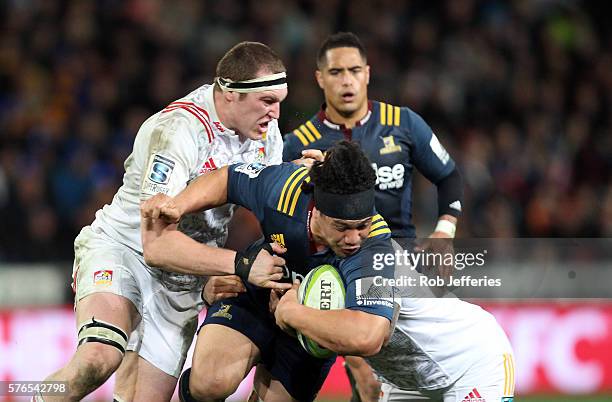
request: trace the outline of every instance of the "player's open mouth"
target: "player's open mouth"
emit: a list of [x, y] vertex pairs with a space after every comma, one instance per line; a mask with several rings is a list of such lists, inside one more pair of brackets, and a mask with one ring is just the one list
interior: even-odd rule
[[356, 246], [358, 247], [344, 247], [342, 248], [342, 252], [347, 255], [349, 255], [355, 253], [360, 247]]
[[355, 96], [355, 94], [351, 92], [347, 93], [345, 93], [341, 95], [342, 99], [347, 102], [354, 100]]
[[264, 122], [266, 123], [262, 123], [258, 124], [258, 128], [261, 133], [266, 132], [268, 127], [269, 122]]

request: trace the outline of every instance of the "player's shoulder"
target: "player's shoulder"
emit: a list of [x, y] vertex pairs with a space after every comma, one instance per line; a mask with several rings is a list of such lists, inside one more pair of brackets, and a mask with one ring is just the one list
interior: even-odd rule
[[383, 239], [389, 239], [391, 236], [391, 231], [388, 224], [384, 218], [380, 214], [376, 214], [372, 217], [372, 221], [368, 235], [368, 239], [378, 240]]
[[324, 130], [322, 123], [316, 114], [309, 119], [301, 123], [293, 130], [285, 135], [286, 143], [294, 146], [307, 147], [314, 143], [322, 138], [322, 130]]
[[235, 181], [240, 178], [236, 175], [246, 175], [248, 179], [257, 180], [260, 192], [262, 192], [266, 203], [270, 208], [284, 214], [293, 216], [298, 206], [303, 204], [298, 202], [302, 194], [302, 183], [310, 181], [309, 170], [305, 167], [294, 164], [295, 163], [285, 162], [278, 165], [271, 165], [267, 166], [261, 163], [246, 163], [234, 165], [230, 167], [231, 176], [230, 180]]
[[392, 248], [390, 240], [391, 238], [391, 230], [388, 224], [380, 214], [375, 214], [372, 218], [372, 222], [369, 230], [368, 237], [364, 240], [360, 249], [356, 254], [348, 258], [347, 260], [355, 259], [354, 256], [358, 260], [364, 256], [370, 254], [374, 251], [376, 252], [382, 249], [386, 250]]
[[368, 235], [368, 236], [363, 243], [360, 251], [365, 255], [387, 251], [392, 248], [391, 239], [392, 232], [387, 222], [380, 214], [377, 214], [372, 217], [372, 221]]
[[184, 97], [171, 102], [158, 113], [158, 122], [164, 124], [186, 124], [188, 128], [204, 135], [204, 138], [211, 142], [215, 136], [215, 129], [211, 121], [211, 114], [206, 100], [208, 85], [205, 85], [196, 89]]
[[406, 106], [401, 106], [379, 101], [372, 101], [373, 117], [379, 125], [384, 126], [398, 127], [401, 130], [409, 134], [413, 130], [421, 128], [421, 126], [426, 125], [425, 121], [417, 112]]
[[378, 256], [393, 254], [393, 246], [391, 240], [391, 231], [386, 222], [381, 216], [377, 214], [372, 219], [372, 223], [368, 237], [363, 242], [359, 251], [350, 256], [340, 260], [339, 266], [342, 273], [347, 277], [354, 278], [356, 275], [361, 277], [376, 273], [379, 269], [376, 265], [378, 260]]
[[274, 174], [275, 184], [270, 195], [274, 205], [274, 209], [283, 214], [292, 216], [304, 206], [303, 185], [310, 182], [309, 169], [303, 166], [288, 162], [281, 164], [282, 169], [278, 169], [278, 174]]
[[258, 161], [253, 162], [239, 163], [230, 166], [230, 170], [231, 174], [236, 175], [236, 174], [245, 175], [252, 179], [256, 178], [272, 185], [272, 188], [281, 187], [286, 182], [295, 177], [306, 177], [308, 174], [308, 169], [290, 162], [285, 162], [275, 165], [269, 165]]

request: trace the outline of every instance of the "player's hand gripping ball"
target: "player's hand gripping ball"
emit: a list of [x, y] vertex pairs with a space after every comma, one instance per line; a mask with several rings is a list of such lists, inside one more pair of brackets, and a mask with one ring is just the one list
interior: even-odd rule
[[[308, 273], [300, 285], [298, 292], [298, 301], [303, 305], [321, 310], [328, 310], [341, 309], [345, 307], [345, 288], [342, 280], [337, 270], [331, 265], [322, 265], [315, 268]], [[298, 339], [303, 348], [311, 355], [318, 358], [327, 358], [336, 354], [334, 352], [322, 347], [312, 340], [298, 332]]]

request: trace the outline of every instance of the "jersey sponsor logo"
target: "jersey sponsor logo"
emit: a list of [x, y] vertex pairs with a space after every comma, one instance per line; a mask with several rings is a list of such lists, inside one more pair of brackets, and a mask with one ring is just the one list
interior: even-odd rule
[[149, 175], [149, 179], [155, 183], [164, 185], [169, 183], [170, 178], [171, 174], [175, 165], [175, 162], [171, 160], [160, 155], [155, 155], [154, 158]]
[[199, 174], [201, 174], [206, 173], [217, 169], [217, 167], [212, 157], [211, 156], [203, 165], [201, 169], [200, 167]]
[[[360, 278], [355, 281], [355, 301], [358, 306], [382, 306], [390, 308], [394, 308], [393, 298], [381, 297], [373, 297], [371, 290], [373, 285], [369, 278], [366, 278], [364, 283], [364, 278]], [[368, 289], [365, 293], [363, 290], [364, 287], [368, 287]]]
[[221, 305], [218, 311], [212, 314], [211, 317], [218, 317], [225, 318], [229, 320], [233, 319], [232, 318], [232, 314], [228, 313], [231, 307], [231, 305], [227, 305], [223, 303], [221, 303]]
[[473, 388], [473, 389], [469, 394], [465, 396], [462, 402], [486, 402], [486, 399], [482, 397], [479, 393], [476, 388]]
[[399, 152], [401, 151], [401, 147], [400, 145], [396, 145], [394, 141], [394, 137], [391, 135], [392, 136], [382, 137], [384, 147], [379, 150], [380, 155], [384, 155]]
[[449, 207], [458, 211], [462, 211], [462, 209], [461, 202], [458, 200], [455, 201], [449, 204]]
[[145, 181], [143, 184], [142, 188], [142, 192], [144, 193], [151, 194], [156, 194], [158, 193], [167, 194], [169, 193], [169, 189], [167, 186], [149, 182], [150, 181]]
[[111, 270], [101, 270], [94, 272], [94, 285], [99, 286], [107, 286], [112, 284], [113, 271]]
[[382, 306], [392, 308], [394, 307], [393, 302], [392, 302], [388, 300], [376, 298], [370, 298], [363, 296], [357, 296], [356, 301], [357, 305], [362, 306]]
[[271, 236], [271, 240], [274, 242], [278, 243], [280, 245], [284, 248], [286, 248], [285, 244], [284, 235], [282, 234], [272, 234]]
[[265, 147], [259, 147], [257, 151], [257, 154], [255, 158], [255, 161], [263, 163], [265, 159], [266, 154], [265, 153]]
[[450, 157], [448, 153], [439, 141], [437, 137], [434, 133], [432, 133], [432, 137], [429, 144], [431, 149], [442, 163], [442, 164], [446, 165], [450, 158]]
[[396, 164], [393, 166], [384, 166], [378, 167], [377, 163], [372, 163], [372, 166], [376, 173], [377, 181], [376, 179], [376, 184], [380, 190], [385, 190], [390, 189], [401, 188], [404, 183], [405, 167], [401, 164]]
[[268, 166], [260, 162], [253, 162], [251, 163], [245, 163], [240, 165], [235, 168], [235, 171], [241, 173], [248, 175], [251, 179], [257, 177], [262, 170]]

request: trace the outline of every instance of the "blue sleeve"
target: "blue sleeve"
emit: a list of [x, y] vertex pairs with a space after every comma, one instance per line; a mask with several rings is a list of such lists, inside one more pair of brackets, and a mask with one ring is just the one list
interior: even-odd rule
[[362, 311], [384, 317], [392, 321], [394, 309], [393, 300], [393, 288], [386, 279], [394, 279], [395, 262], [390, 262], [391, 258], [384, 258], [389, 255], [393, 256], [394, 250], [391, 244], [389, 234], [384, 234], [366, 240], [361, 248], [356, 254], [341, 261], [339, 265], [346, 284], [345, 308]]
[[274, 172], [280, 165], [267, 166], [261, 163], [255, 162], [251, 163], [234, 164], [229, 166], [228, 177], [228, 202], [243, 206], [253, 212], [260, 221], [263, 219], [266, 201], [265, 197], [270, 193], [274, 180], [270, 180], [270, 177], [274, 177]]
[[432, 183], [436, 183], [450, 174], [455, 169], [455, 163], [446, 150], [441, 144], [431, 128], [427, 124], [419, 115], [408, 109], [409, 117], [409, 136], [413, 146], [411, 158], [416, 168]]
[[284, 136], [283, 153], [283, 162], [290, 162], [297, 159], [301, 158], [301, 151], [304, 149], [301, 143], [294, 133], [288, 133]]

